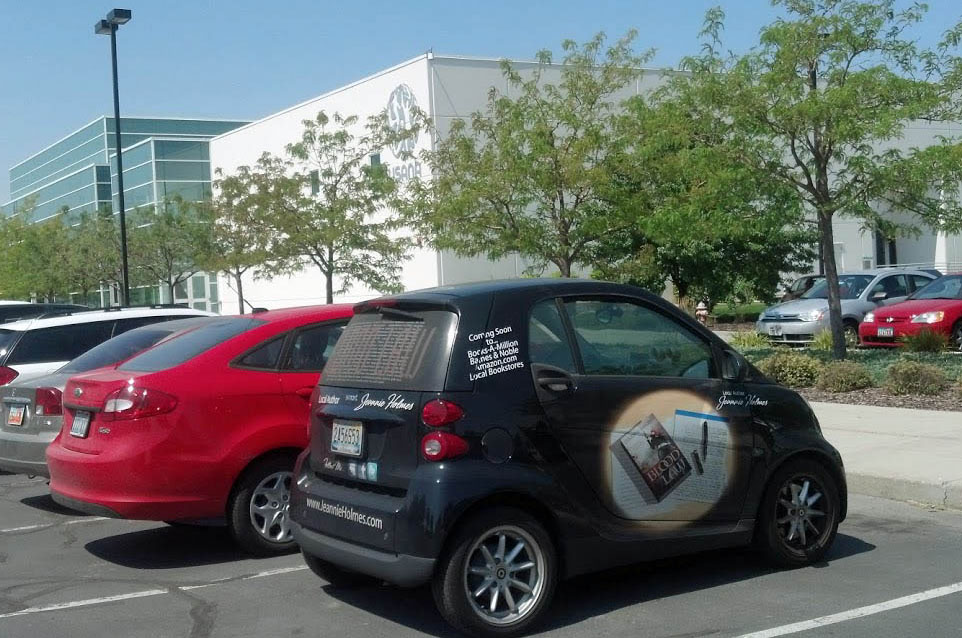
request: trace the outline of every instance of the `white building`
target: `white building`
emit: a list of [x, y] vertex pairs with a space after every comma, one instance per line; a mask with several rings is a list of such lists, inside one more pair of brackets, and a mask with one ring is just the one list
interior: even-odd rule
[[[439, 135], [445, 135], [453, 119], [466, 118], [485, 107], [490, 87], [496, 87], [509, 95], [513, 92], [502, 75], [499, 60], [437, 55], [427, 53], [318, 97], [215, 137], [210, 143], [211, 166], [229, 174], [242, 165], [252, 166], [265, 151], [283, 157], [286, 145], [300, 139], [304, 120], [313, 119], [319, 111], [359, 116], [359, 122], [388, 108], [389, 115], [400, 127], [410, 120], [410, 108], [416, 105], [434, 120]], [[876, 241], [872, 233], [863, 231], [859, 223], [840, 218], [836, 223], [836, 249], [840, 270], [853, 270], [896, 262], [962, 270], [962, 238], [928, 235], [915, 239], [899, 239], [892, 243]], [[493, 262], [483, 258], [461, 258], [449, 253], [423, 248], [414, 250], [403, 268], [402, 284], [408, 290], [447, 284], [519, 276], [526, 264], [515, 258]], [[252, 306], [272, 308], [325, 302], [325, 282], [315, 267], [294, 275], [258, 281], [247, 275], [244, 281], [245, 298]], [[416, 160], [401, 161], [387, 147], [374, 161], [386, 162], [395, 176], [403, 181], [415, 175], [426, 177], [425, 168]], [[614, 98], [619, 101], [637, 93], [646, 93], [658, 84], [663, 71], [647, 69], [636, 83]], [[922, 146], [945, 131], [930, 127], [913, 127], [907, 131], [905, 146]], [[222, 313], [239, 311], [232, 281], [222, 277], [219, 282]], [[376, 292], [356, 284], [347, 294], [335, 296], [337, 302], [354, 302], [377, 296]], [[415, 155], [437, 142], [425, 131], [413, 142]], [[514, 65], [523, 72], [536, 64], [521, 62]], [[558, 72], [557, 66], [544, 74], [549, 83]]]

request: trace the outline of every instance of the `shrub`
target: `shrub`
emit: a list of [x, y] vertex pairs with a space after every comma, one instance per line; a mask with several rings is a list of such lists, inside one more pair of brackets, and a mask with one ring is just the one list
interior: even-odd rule
[[901, 339], [906, 349], [912, 352], [930, 352], [937, 353], [942, 352], [948, 348], [949, 341], [949, 337], [942, 333], [926, 328], [913, 335], [906, 335]]
[[833, 348], [833, 340], [831, 330], [822, 330], [814, 335], [813, 340], [809, 346], [813, 350], [823, 352], [831, 352]]
[[820, 365], [818, 361], [811, 356], [791, 351], [782, 351], [774, 354], [760, 361], [757, 366], [763, 373], [779, 383], [792, 387], [811, 387], [818, 379]]
[[869, 370], [863, 365], [850, 361], [837, 361], [828, 364], [820, 371], [816, 385], [817, 389], [833, 392], [846, 392], [871, 387], [873, 383]]
[[883, 386], [887, 392], [897, 395], [911, 394], [924, 395], [937, 394], [948, 387], [950, 383], [945, 374], [936, 366], [912, 361], [899, 361], [889, 366]]
[[745, 349], [764, 348], [770, 345], [768, 338], [761, 334], [754, 331], [739, 331], [732, 334], [730, 343], [735, 347], [739, 349]]

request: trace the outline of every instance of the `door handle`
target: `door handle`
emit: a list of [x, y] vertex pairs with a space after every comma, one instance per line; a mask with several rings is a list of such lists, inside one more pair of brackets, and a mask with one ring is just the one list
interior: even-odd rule
[[555, 393], [561, 393], [573, 391], [574, 385], [573, 381], [565, 372], [559, 371], [543, 369], [537, 372], [537, 384], [541, 387]]
[[314, 388], [312, 387], [302, 387], [295, 390], [295, 394], [304, 399], [309, 400], [313, 392]]

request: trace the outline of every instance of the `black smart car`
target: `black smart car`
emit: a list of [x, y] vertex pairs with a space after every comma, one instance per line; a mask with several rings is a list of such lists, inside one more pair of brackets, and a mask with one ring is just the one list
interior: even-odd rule
[[791, 567], [819, 561], [829, 548], [846, 513], [847, 493], [841, 455], [823, 438], [812, 410], [797, 393], [772, 383], [715, 335], [662, 299], [632, 287], [593, 281], [528, 279], [457, 286], [407, 293], [358, 305], [314, 393], [310, 447], [297, 459], [290, 508], [294, 535], [311, 570], [334, 585], [363, 574], [407, 587], [431, 582], [438, 609], [452, 625], [472, 635], [507, 636], [527, 630], [548, 608], [558, 579], [624, 564], [708, 549], [756, 543], [777, 565]]

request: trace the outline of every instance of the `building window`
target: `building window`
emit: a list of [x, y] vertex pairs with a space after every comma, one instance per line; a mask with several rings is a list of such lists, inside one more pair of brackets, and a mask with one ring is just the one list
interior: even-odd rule
[[379, 153], [375, 154], [370, 155], [370, 165], [373, 166], [379, 166], [381, 163], [381, 161]]
[[319, 195], [320, 185], [319, 174], [317, 170], [314, 170], [309, 173], [311, 192], [312, 195]]

